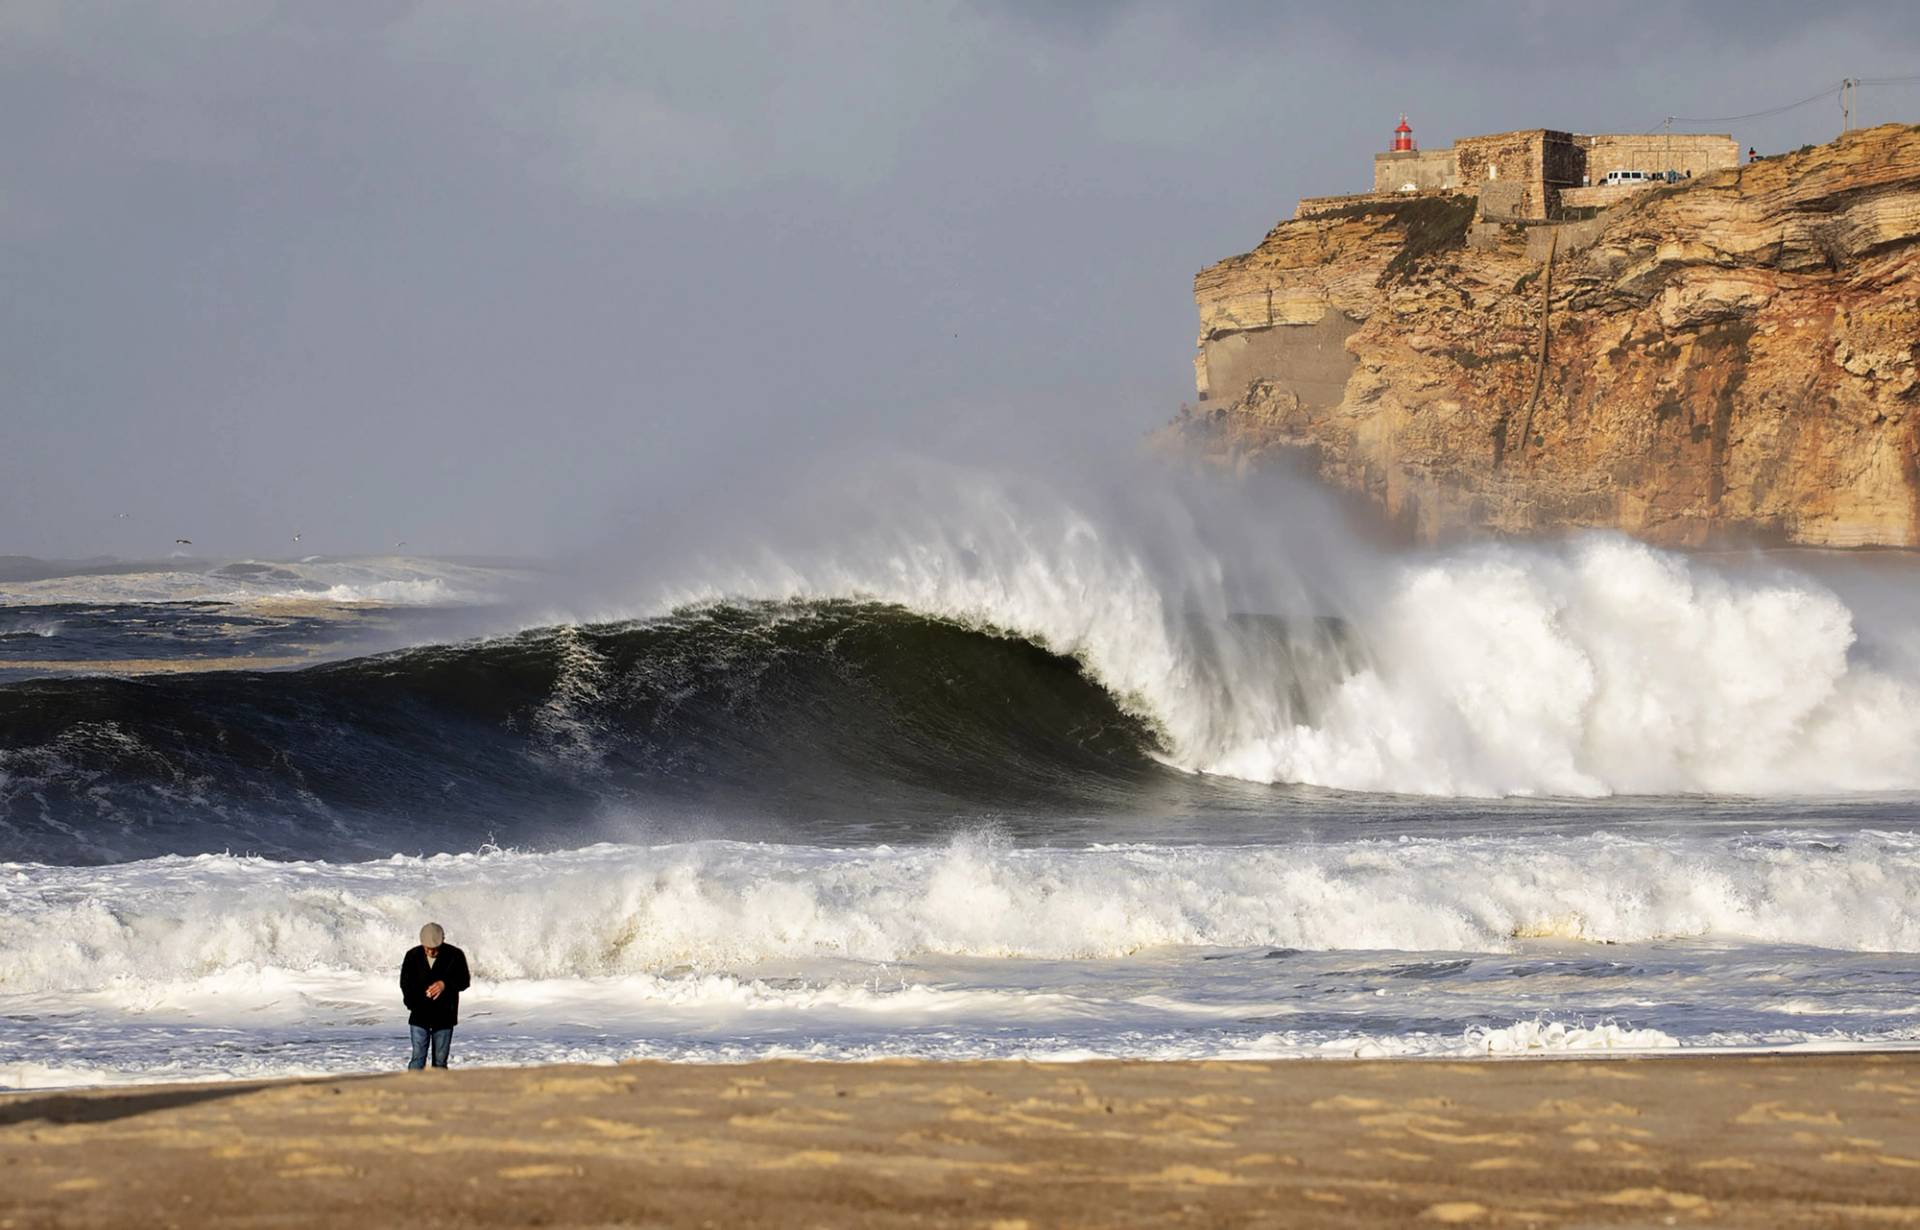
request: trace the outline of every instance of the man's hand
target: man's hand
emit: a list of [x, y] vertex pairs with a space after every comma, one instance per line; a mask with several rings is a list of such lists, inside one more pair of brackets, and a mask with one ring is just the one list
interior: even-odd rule
[[445, 981], [435, 981], [426, 988], [425, 995], [431, 1000], [437, 1000], [445, 990]]

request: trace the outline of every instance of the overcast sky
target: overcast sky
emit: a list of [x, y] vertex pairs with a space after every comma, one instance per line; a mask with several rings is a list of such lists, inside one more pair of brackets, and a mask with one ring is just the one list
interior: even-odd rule
[[[1192, 274], [1253, 244], [1304, 195], [1361, 190], [1402, 109], [1425, 144], [1514, 127], [1644, 131], [1665, 115], [1726, 116], [1795, 101], [1842, 77], [1920, 73], [1920, 15], [1910, 3], [1557, 4], [1000, 3], [714, 4], [171, 0], [167, 4], [0, 0], [0, 555], [164, 554], [181, 535], [213, 555], [375, 551], [556, 552], [626, 533], [656, 535], [821, 453], [1108, 450], [1129, 444], [1191, 397]], [[1710, 127], [1772, 151], [1835, 135], [1838, 106], [1826, 100], [1774, 117]], [[1920, 86], [1863, 88], [1864, 121], [1920, 120]]]

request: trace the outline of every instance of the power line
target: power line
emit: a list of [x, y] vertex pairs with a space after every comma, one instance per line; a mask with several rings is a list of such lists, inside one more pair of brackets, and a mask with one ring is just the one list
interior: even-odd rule
[[1842, 93], [1842, 108], [1846, 106], [1844, 94], [1848, 87], [1915, 84], [1920, 82], [1920, 74], [1912, 75], [1844, 79], [1796, 101], [1747, 113], [1707, 117], [1695, 117], [1672, 115], [1664, 117], [1643, 131], [1641, 135], [1655, 135], [1662, 132], [1670, 132], [1674, 124], [1692, 125], [1729, 123], [1769, 117], [1792, 111]]
[[1836, 81], [1813, 94], [1794, 102], [1749, 113], [1710, 117], [1668, 116], [1664, 122], [1692, 124], [1725, 123], [1766, 117], [1791, 111], [1832, 96], [1841, 89], [1842, 83]]
[[[1673, 115], [1662, 117], [1636, 135], [1652, 136], [1670, 132], [1673, 124], [1716, 124], [1763, 118], [1785, 113], [1846, 91], [1849, 86], [1920, 84], [1920, 73], [1915, 75], [1860, 78], [1845, 78], [1797, 101], [1749, 113], [1710, 117], [1690, 117]], [[1841, 105], [1844, 111], [1847, 103], [1843, 96]]]

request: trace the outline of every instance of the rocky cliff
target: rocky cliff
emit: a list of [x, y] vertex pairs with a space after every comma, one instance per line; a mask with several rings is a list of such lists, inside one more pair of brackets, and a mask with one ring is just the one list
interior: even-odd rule
[[1417, 538], [1610, 526], [1675, 546], [1751, 540], [1817, 545], [1920, 547], [1920, 144], [1920, 127], [1893, 125], [1853, 133], [1839, 141], [1644, 193], [1587, 221], [1531, 226], [1476, 223], [1471, 197], [1368, 201], [1279, 224], [1256, 249], [1198, 274], [1200, 406], [1183, 412], [1170, 433], [1210, 456], [1244, 465], [1304, 462], [1330, 483], [1364, 496]]

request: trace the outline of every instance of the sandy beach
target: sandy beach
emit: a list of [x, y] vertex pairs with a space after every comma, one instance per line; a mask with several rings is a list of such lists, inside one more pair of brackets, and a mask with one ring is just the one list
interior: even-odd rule
[[1552, 1226], [1815, 1226], [1920, 1224], [1920, 1054], [1847, 1054], [1590, 1061], [984, 1064], [939, 1063], [688, 1065], [479, 1069], [262, 1084], [212, 1084], [14, 1097], [0, 1103], [0, 1226], [541, 1225], [1018, 1226], [1451, 1224]]

